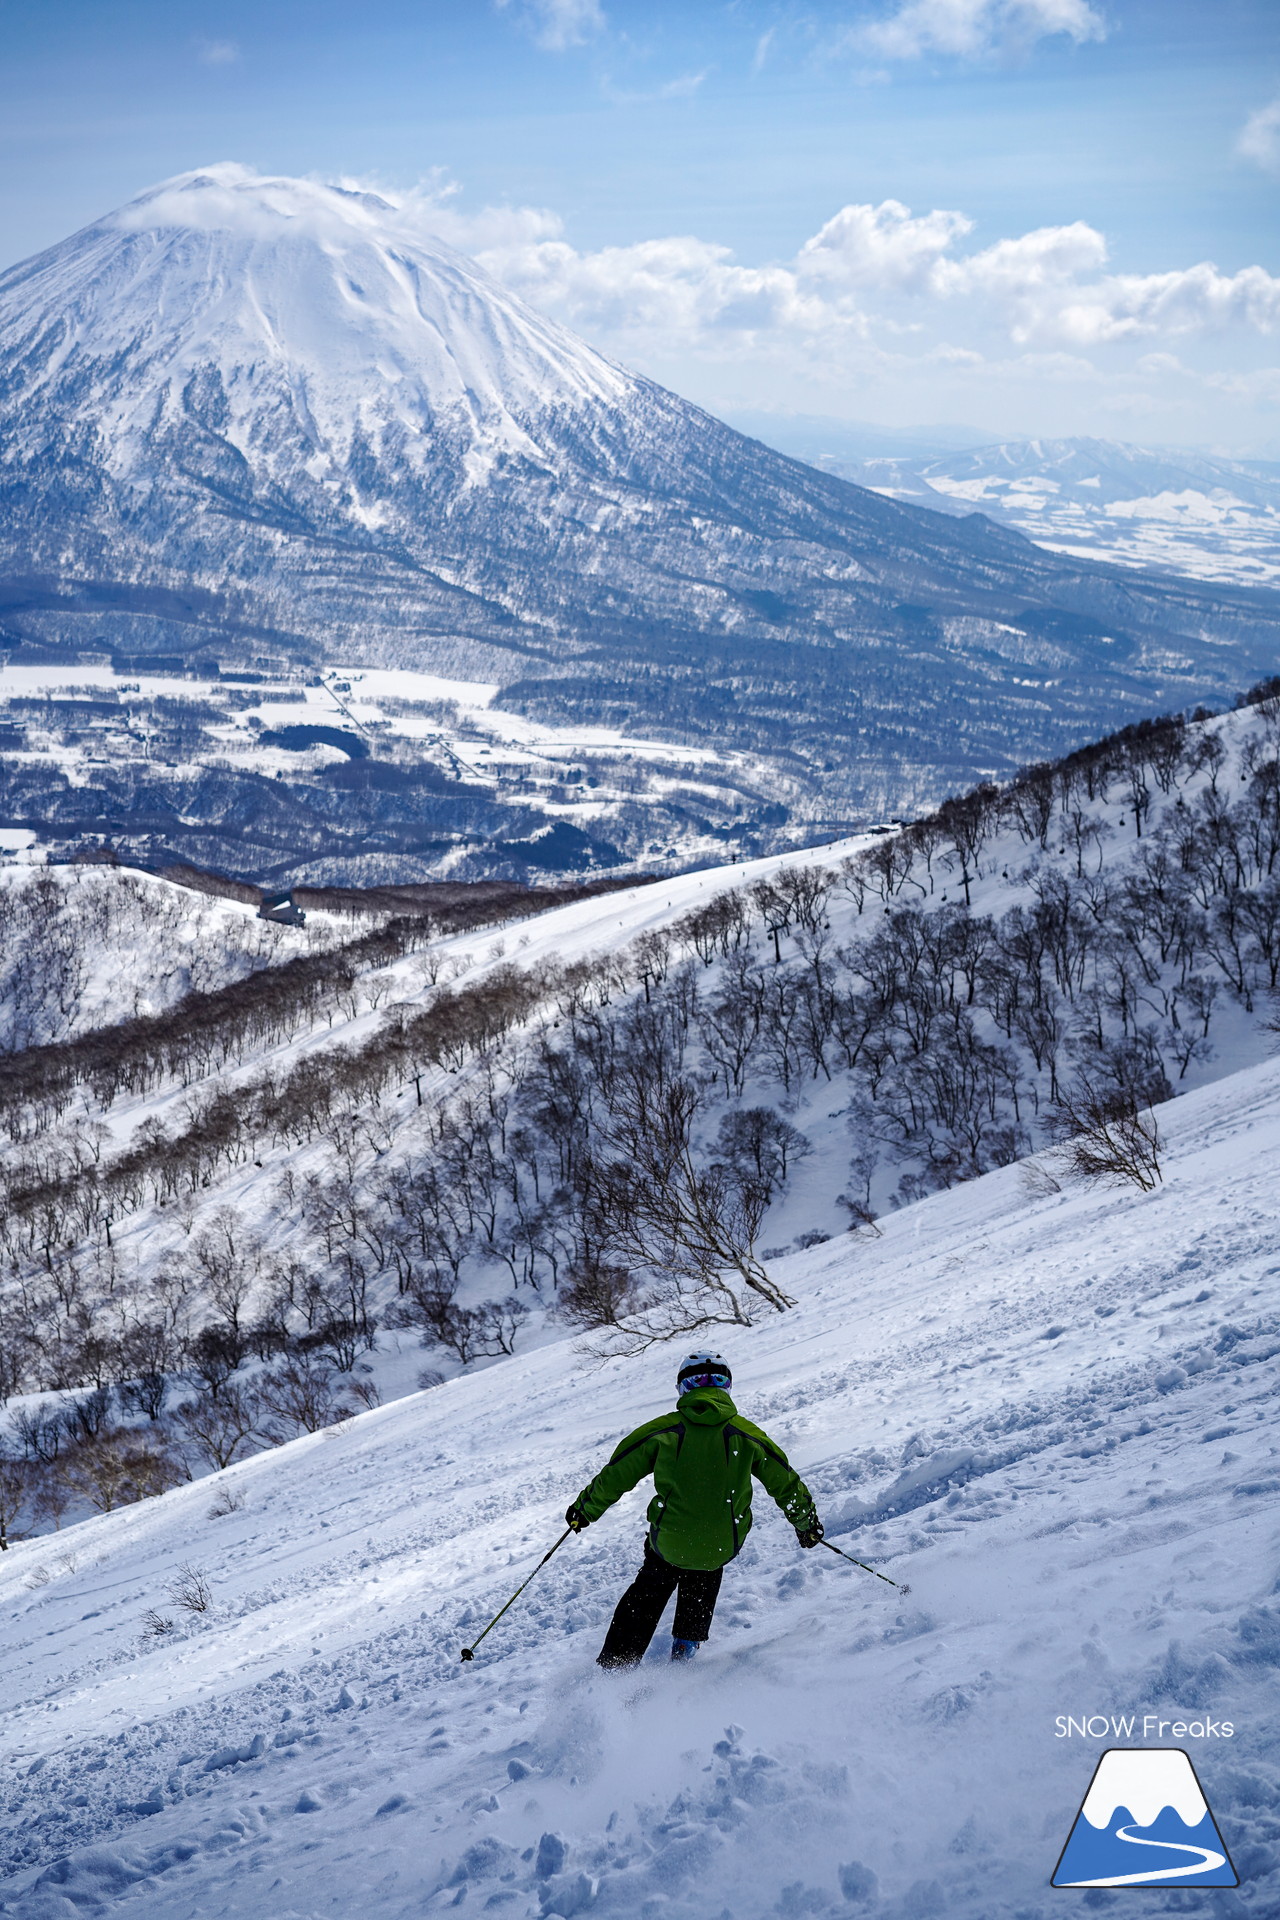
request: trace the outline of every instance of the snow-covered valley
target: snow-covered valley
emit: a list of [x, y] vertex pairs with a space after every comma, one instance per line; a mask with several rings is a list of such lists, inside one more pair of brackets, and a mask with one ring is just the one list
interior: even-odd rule
[[[221, 1916], [417, 1915], [455, 1906], [522, 1914], [763, 1917], [852, 1911], [911, 1920], [1048, 1914], [1048, 1879], [1102, 1745], [1182, 1745], [1190, 1750], [1243, 1884], [1239, 1895], [1147, 1892], [1148, 1911], [1274, 1914], [1280, 1902], [1277, 1553], [1280, 1507], [1277, 1149], [1280, 1145], [1280, 1065], [1268, 1062], [1187, 1096], [1167, 1112], [1165, 1184], [1154, 1194], [1092, 1188], [1034, 1195], [1013, 1166], [886, 1218], [880, 1239], [846, 1238], [795, 1256], [780, 1268], [800, 1304], [732, 1337], [736, 1402], [791, 1452], [838, 1543], [913, 1588], [909, 1599], [819, 1550], [803, 1556], [768, 1502], [742, 1559], [729, 1570], [714, 1635], [693, 1667], [664, 1666], [662, 1643], [636, 1677], [601, 1675], [592, 1664], [609, 1610], [640, 1552], [640, 1494], [559, 1552], [466, 1668], [458, 1653], [558, 1536], [564, 1507], [626, 1429], [670, 1403], [672, 1353], [595, 1365], [565, 1339], [56, 1536], [18, 1543], [0, 1566], [6, 1867], [2, 1911], [31, 1920], [98, 1914]], [[183, 1567], [207, 1578], [211, 1607], [186, 1615], [165, 1597]], [[1121, 1716], [1118, 1734], [1060, 1737], [1065, 1716]], [[158, 1607], [179, 1624], [157, 1638], [144, 1617]]]
[[[813, 839], [816, 828], [803, 786], [758, 755], [624, 733], [618, 726], [552, 726], [499, 707], [497, 684], [408, 671], [333, 667], [310, 674], [159, 674], [114, 668], [105, 658], [94, 664], [0, 665], [0, 809], [12, 849], [63, 860], [107, 844], [118, 857], [158, 868], [177, 860], [222, 869], [258, 885], [415, 883], [427, 879], [512, 878], [712, 862]], [[787, 801], [801, 806], [789, 827]]]

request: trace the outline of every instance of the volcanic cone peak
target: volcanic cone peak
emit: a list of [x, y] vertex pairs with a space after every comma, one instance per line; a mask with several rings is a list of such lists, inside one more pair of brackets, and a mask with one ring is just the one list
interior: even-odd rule
[[439, 458], [430, 436], [439, 425], [538, 457], [522, 425], [549, 411], [616, 403], [633, 383], [602, 356], [498, 286], [484, 270], [428, 230], [417, 202], [399, 208], [380, 195], [305, 180], [263, 176], [225, 163], [171, 179], [0, 279], [0, 336], [7, 355], [45, 360], [34, 388], [63, 415], [108, 427], [103, 457], [118, 472], [136, 462], [138, 445], [177, 420], [193, 421], [248, 453], [302, 455], [318, 478], [328, 460], [348, 461], [358, 445], [420, 465]]

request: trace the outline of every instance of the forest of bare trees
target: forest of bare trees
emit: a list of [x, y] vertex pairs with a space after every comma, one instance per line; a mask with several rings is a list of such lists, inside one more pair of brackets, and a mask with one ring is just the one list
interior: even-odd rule
[[[1266, 683], [1226, 725], [1202, 715], [1140, 724], [999, 788], [983, 787], [843, 862], [784, 863], [610, 954], [532, 966], [497, 958], [472, 981], [439, 973], [416, 1000], [377, 1006], [359, 1041], [291, 1051], [284, 1043], [369, 999], [361, 983], [418, 939], [398, 926], [184, 1002], [175, 1013], [0, 1057], [0, 1121], [8, 1135], [0, 1241], [0, 1396], [39, 1390], [58, 1399], [14, 1417], [0, 1477], [0, 1516], [55, 1523], [73, 1498], [103, 1507], [342, 1417], [373, 1392], [363, 1368], [383, 1329], [408, 1331], [458, 1365], [513, 1352], [530, 1311], [549, 1309], [606, 1353], [786, 1311], [791, 1302], [761, 1244], [774, 1206], [816, 1147], [802, 1111], [818, 1087], [846, 1145], [838, 1200], [850, 1228], [873, 1233], [879, 1212], [1034, 1154], [1045, 1176], [1160, 1180], [1158, 1106], [1210, 1065], [1221, 1033], [1249, 1033], [1258, 1058], [1280, 983], [1280, 682]], [[104, 1122], [119, 1100], [180, 1093], [116, 1145]], [[249, 1169], [269, 1201], [253, 1218], [218, 1195], [221, 1184]], [[145, 1260], [131, 1231], [150, 1222]]]

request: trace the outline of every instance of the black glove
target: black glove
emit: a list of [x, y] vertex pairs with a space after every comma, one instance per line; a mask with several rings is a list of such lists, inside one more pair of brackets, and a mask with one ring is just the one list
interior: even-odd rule
[[591, 1523], [589, 1518], [578, 1503], [574, 1501], [567, 1510], [565, 1516], [567, 1526], [576, 1534], [584, 1530]]
[[796, 1535], [799, 1546], [805, 1549], [811, 1549], [824, 1540], [824, 1529], [822, 1523], [815, 1517], [811, 1525], [804, 1529], [796, 1528]]

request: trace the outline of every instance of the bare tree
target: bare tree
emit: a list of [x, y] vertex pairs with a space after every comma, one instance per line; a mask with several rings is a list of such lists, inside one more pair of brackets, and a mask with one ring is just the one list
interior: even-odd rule
[[1086, 1178], [1131, 1182], [1144, 1191], [1152, 1191], [1162, 1178], [1160, 1162], [1161, 1140], [1153, 1111], [1139, 1104], [1139, 1095], [1132, 1087], [1121, 1084], [1097, 1085], [1078, 1075], [1072, 1086], [1060, 1095], [1055, 1115], [1055, 1130], [1059, 1137], [1058, 1157], [1068, 1170]]
[[72, 1492], [61, 1476], [58, 1463], [38, 1468], [35, 1473], [32, 1500], [32, 1514], [37, 1523], [50, 1522], [56, 1532], [60, 1530], [62, 1518], [72, 1502]]
[[226, 1517], [242, 1509], [245, 1503], [245, 1496], [242, 1489], [224, 1481], [219, 1487], [214, 1499], [207, 1511], [207, 1517], [211, 1519]]
[[332, 1425], [350, 1414], [351, 1408], [337, 1398], [333, 1385], [333, 1369], [314, 1355], [293, 1356], [261, 1376], [259, 1389], [262, 1408], [285, 1428], [284, 1439], [302, 1431], [315, 1432]]
[[[837, 1203], [849, 1216], [851, 1233], [865, 1226], [875, 1237], [880, 1237], [877, 1215], [872, 1204], [872, 1182], [879, 1163], [878, 1155], [860, 1144], [851, 1159], [849, 1189], [837, 1196]], [[850, 1114], [851, 1129], [857, 1138], [866, 1120], [865, 1113]]]
[[812, 1153], [811, 1144], [805, 1135], [767, 1106], [742, 1110], [733, 1110], [723, 1115], [713, 1148], [714, 1159], [726, 1163], [741, 1176], [745, 1184], [758, 1186], [767, 1207], [788, 1179], [791, 1165]]
[[203, 1327], [187, 1344], [187, 1356], [191, 1369], [214, 1397], [218, 1396], [244, 1359], [246, 1348], [245, 1337], [237, 1335], [228, 1324], [214, 1322]]
[[0, 1551], [8, 1551], [10, 1533], [16, 1531], [16, 1524], [23, 1514], [31, 1509], [35, 1488], [35, 1477], [30, 1461], [0, 1451]]
[[587, 1252], [570, 1264], [565, 1283], [558, 1291], [555, 1314], [571, 1325], [588, 1330], [619, 1326], [628, 1309], [634, 1304], [637, 1290], [632, 1276], [624, 1266], [604, 1259], [596, 1252]]
[[1036, 843], [1046, 851], [1055, 808], [1055, 793], [1053, 767], [1039, 763], [1021, 769], [1006, 791], [1005, 798], [1006, 815], [1015, 821], [1024, 840]]
[[670, 962], [671, 937], [666, 929], [650, 929], [638, 936], [629, 949], [637, 978], [641, 981], [646, 1003], [651, 1000], [651, 989], [665, 982]]
[[173, 1417], [175, 1426], [186, 1440], [213, 1469], [220, 1470], [254, 1449], [251, 1444], [260, 1429], [264, 1409], [255, 1394], [228, 1381], [216, 1397], [207, 1390], [179, 1407]]
[[999, 797], [997, 788], [984, 784], [963, 796], [946, 800], [938, 810], [936, 817], [941, 830], [949, 864], [958, 869], [967, 907], [971, 901], [970, 887], [978, 875], [978, 856], [994, 826]]
[[423, 1345], [438, 1344], [452, 1352], [465, 1367], [475, 1359], [513, 1353], [516, 1336], [528, 1310], [515, 1296], [473, 1307], [456, 1304], [452, 1287], [424, 1274], [414, 1276], [401, 1299], [394, 1304], [387, 1317], [389, 1325], [420, 1329]]
[[168, 1384], [167, 1374], [177, 1365], [177, 1343], [161, 1321], [139, 1323], [127, 1329], [120, 1342], [121, 1365], [127, 1376], [118, 1383], [117, 1391], [122, 1407], [144, 1413], [151, 1422], [157, 1421], [163, 1410]]
[[212, 1605], [212, 1592], [206, 1576], [199, 1570], [186, 1561], [179, 1568], [175, 1576], [167, 1584], [164, 1590], [171, 1603], [180, 1609], [194, 1615], [201, 1615], [209, 1611]]
[[767, 935], [773, 940], [775, 964], [781, 964], [780, 941], [783, 934], [790, 931], [793, 913], [793, 905], [786, 895], [768, 879], [761, 879], [751, 887], [751, 897], [764, 923]]
[[36, 1407], [21, 1407], [15, 1412], [12, 1423], [15, 1435], [21, 1443], [26, 1457], [31, 1461], [46, 1464], [57, 1460], [65, 1437], [65, 1432], [58, 1408], [37, 1405]]
[[181, 1468], [165, 1448], [127, 1428], [102, 1431], [93, 1439], [80, 1444], [58, 1464], [67, 1484], [99, 1511], [105, 1512], [161, 1493], [178, 1484], [184, 1476]]
[[772, 884], [776, 895], [787, 903], [790, 920], [812, 934], [816, 932], [824, 919], [831, 891], [835, 883], [835, 875], [828, 870], [815, 866], [784, 866], [774, 875]]
[[105, 1430], [110, 1418], [114, 1396], [110, 1388], [101, 1386], [90, 1393], [64, 1401], [60, 1411], [60, 1417], [67, 1439], [74, 1445], [94, 1440]]
[[205, 1228], [192, 1243], [191, 1254], [209, 1297], [234, 1335], [239, 1337], [241, 1314], [252, 1289], [253, 1275], [261, 1255], [261, 1244], [233, 1207], [223, 1206], [215, 1210]]
[[4, 1406], [10, 1397], [22, 1391], [33, 1352], [33, 1335], [29, 1320], [16, 1314], [0, 1313], [0, 1407]]
[[795, 1303], [771, 1278], [754, 1249], [768, 1203], [762, 1184], [727, 1162], [698, 1166], [691, 1135], [700, 1100], [693, 1082], [680, 1075], [660, 1082], [632, 1070], [619, 1084], [601, 1157], [594, 1162], [584, 1198], [593, 1230], [590, 1236], [610, 1258], [650, 1277], [633, 1304], [619, 1315], [609, 1335], [618, 1351], [639, 1352], [655, 1341], [683, 1335], [712, 1324], [751, 1325], [754, 1304], [762, 1303], [779, 1312]]

